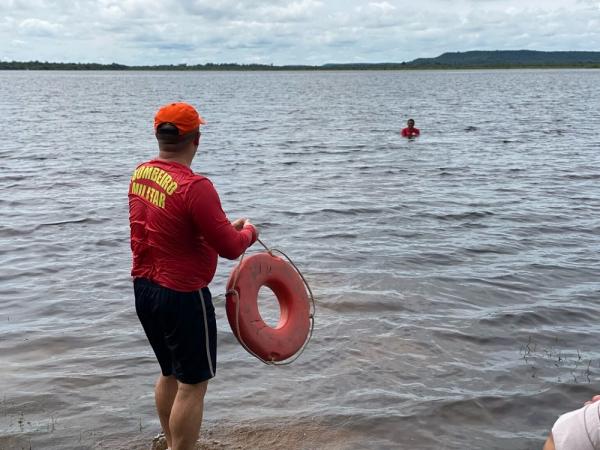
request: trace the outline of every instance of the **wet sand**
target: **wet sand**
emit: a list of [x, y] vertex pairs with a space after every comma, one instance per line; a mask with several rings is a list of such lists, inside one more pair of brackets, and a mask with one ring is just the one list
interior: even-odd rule
[[[315, 421], [274, 425], [265, 424], [256, 421], [241, 425], [233, 425], [225, 426], [213, 425], [204, 428], [196, 446], [197, 450], [236, 450], [259, 449], [263, 450], [290, 449], [305, 449], [342, 450], [356, 448], [364, 448], [364, 437], [343, 426], [336, 429], [320, 425]], [[96, 448], [103, 448], [137, 450], [167, 450], [166, 440], [163, 434], [159, 434], [150, 440], [144, 436], [124, 443], [117, 438], [99, 442]], [[392, 449], [392, 444], [388, 447]]]

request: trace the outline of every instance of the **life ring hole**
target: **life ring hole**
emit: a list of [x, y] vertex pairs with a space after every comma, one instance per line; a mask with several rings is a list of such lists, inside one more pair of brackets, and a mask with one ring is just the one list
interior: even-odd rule
[[267, 326], [272, 328], [276, 328], [280, 322], [281, 318], [281, 310], [279, 302], [273, 291], [268, 286], [262, 286], [258, 292], [257, 303], [260, 316]]

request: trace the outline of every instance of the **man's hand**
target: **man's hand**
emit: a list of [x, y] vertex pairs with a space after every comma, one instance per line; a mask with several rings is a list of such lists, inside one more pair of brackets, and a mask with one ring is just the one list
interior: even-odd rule
[[591, 401], [589, 401], [585, 402], [585, 405], [588, 405], [598, 401], [600, 401], [600, 395], [595, 395], [594, 398], [593, 396]]
[[244, 226], [248, 220], [247, 218], [240, 218], [232, 222], [233, 227], [238, 231], [241, 231]]
[[254, 231], [254, 236], [256, 239], [257, 240], [259, 236], [259, 232], [257, 227], [253, 224], [249, 221], [251, 220], [246, 220], [244, 226], [248, 226], [248, 225], [252, 227]]

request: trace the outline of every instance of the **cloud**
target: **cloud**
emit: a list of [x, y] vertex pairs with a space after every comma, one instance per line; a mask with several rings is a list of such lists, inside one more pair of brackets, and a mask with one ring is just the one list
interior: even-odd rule
[[294, 1], [286, 5], [267, 6], [260, 9], [259, 12], [270, 21], [277, 22], [294, 22], [305, 21], [312, 18], [317, 14], [319, 9], [323, 6], [323, 2], [314, 0], [303, 0], [299, 1]]
[[279, 23], [284, 22], [295, 22], [310, 19], [323, 4], [323, 2], [316, 0], [274, 1], [260, 0], [252, 2], [243, 2], [232, 0], [213, 1], [209, 0], [183, 0], [178, 3], [185, 13], [201, 17], [208, 20], [220, 22], [234, 21], [243, 22]]
[[246, 9], [243, 3], [241, 2], [230, 0], [215, 1], [207, 0], [184, 0], [179, 3], [185, 13], [196, 16], [200, 16], [206, 19], [219, 21], [226, 19], [232, 20], [240, 16], [243, 16]]
[[5, 0], [0, 3], [0, 11], [9, 11], [13, 13], [13, 14], [20, 11], [38, 11], [46, 7], [49, 2], [46, 0]]
[[382, 2], [370, 2], [367, 7], [371, 8], [378, 9], [386, 13], [390, 13], [398, 9], [397, 8], [397, 7], [393, 5], [386, 1]]
[[63, 29], [62, 25], [35, 18], [29, 18], [20, 22], [18, 26], [20, 33], [33, 36], [44, 37], [51, 37], [56, 35]]

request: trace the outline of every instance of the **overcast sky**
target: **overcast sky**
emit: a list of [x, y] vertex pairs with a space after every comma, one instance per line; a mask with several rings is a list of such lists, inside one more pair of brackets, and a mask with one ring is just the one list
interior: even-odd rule
[[600, 0], [421, 0], [417, 1], [299, 0], [256, 0], [252, 1], [218, 0], [0, 0], [0, 59], [6, 61], [95, 62], [150, 65], [165, 64], [221, 62], [318, 65], [330, 62], [400, 62], [422, 57], [433, 57], [448, 51], [512, 49], [559, 50], [600, 50]]

